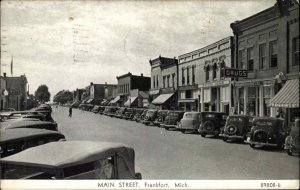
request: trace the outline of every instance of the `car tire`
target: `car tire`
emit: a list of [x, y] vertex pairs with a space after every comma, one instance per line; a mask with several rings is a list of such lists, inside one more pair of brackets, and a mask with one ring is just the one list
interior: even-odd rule
[[286, 151], [289, 156], [293, 156], [293, 150], [291, 149], [287, 149]]
[[205, 137], [207, 135], [204, 133], [199, 134], [202, 136], [200, 137]]
[[251, 143], [250, 142], [250, 147], [253, 148], [255, 148], [255, 144]]
[[203, 128], [208, 131], [214, 131], [215, 129], [215, 124], [211, 121], [205, 121], [203, 124]]
[[181, 133], [185, 134], [186, 131], [185, 130], [181, 130], [180, 129]]
[[229, 137], [224, 137], [221, 139], [225, 142], [227, 142], [228, 138]]
[[164, 128], [167, 130], [169, 130], [169, 128], [167, 127]]

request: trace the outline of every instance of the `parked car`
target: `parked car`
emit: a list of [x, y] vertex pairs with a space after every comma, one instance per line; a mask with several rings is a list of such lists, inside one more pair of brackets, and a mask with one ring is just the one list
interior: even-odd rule
[[250, 137], [248, 137], [248, 143], [250, 143], [250, 147], [254, 148], [256, 145], [265, 146], [270, 146], [277, 147], [281, 149], [285, 148], [284, 147], [285, 138], [287, 137], [290, 131], [290, 130], [285, 124], [284, 120], [280, 118], [266, 117], [256, 117], [258, 118], [254, 118], [250, 134]]
[[184, 114], [184, 111], [169, 111], [165, 119], [165, 120], [160, 126], [166, 129], [167, 130], [169, 130], [171, 128], [176, 128], [176, 127], [182, 118]]
[[143, 124], [148, 125], [152, 123], [153, 124], [157, 116], [157, 112], [159, 111], [153, 109], [149, 109], [146, 114], [143, 120], [142, 121]]
[[134, 121], [139, 122], [141, 118], [141, 116], [143, 113], [145, 109], [146, 108], [137, 108], [136, 107], [134, 116], [133, 120], [136, 120]]
[[209, 135], [217, 136], [219, 135], [222, 129], [225, 125], [228, 114], [221, 112], [201, 112], [201, 119], [198, 131], [202, 137], [206, 137], [204, 136]]
[[109, 106], [108, 106], [105, 108], [104, 115], [110, 116], [110, 117], [114, 116], [116, 112], [118, 109], [117, 107]]
[[51, 112], [49, 111], [14, 111], [12, 112], [4, 112], [0, 114], [0, 120], [3, 121], [11, 119], [26, 118], [36, 118], [40, 120], [45, 121], [54, 122], [53, 118], [51, 116]]
[[180, 121], [176, 127], [179, 130], [184, 133], [187, 131], [192, 132], [198, 132], [198, 130], [201, 120], [201, 113], [199, 112], [185, 112], [182, 119]]
[[0, 159], [1, 179], [141, 179], [141, 173], [135, 173], [135, 156], [134, 149], [125, 145], [117, 143], [102, 142], [96, 141], [59, 141], [49, 143], [31, 148], [13, 155]]
[[100, 108], [100, 106], [99, 105], [95, 105], [92, 110], [92, 112], [96, 114], [97, 113], [99, 112]]
[[65, 136], [61, 133], [57, 131], [45, 130], [46, 129], [24, 128], [14, 128], [16, 129], [5, 130], [1, 130], [0, 147], [0, 157], [2, 158], [17, 153], [26, 149], [32, 147], [51, 142], [65, 139]]
[[300, 151], [300, 140], [299, 127], [299, 123], [300, 119], [299, 118], [295, 120], [295, 124], [296, 125], [292, 126], [290, 134], [286, 137], [285, 142], [285, 148], [287, 152], [287, 154], [293, 156], [291, 155], [295, 154], [295, 153], [299, 155]]
[[45, 129], [50, 130], [57, 131], [58, 129], [57, 123], [50, 122], [44, 121], [39, 121], [35, 119], [33, 120], [29, 118], [24, 118], [26, 119], [8, 120], [6, 121], [1, 123], [1, 130], [4, 129], [24, 128], [32, 128]]
[[157, 126], [160, 127], [160, 123], [161, 125], [164, 121], [166, 117], [169, 110], [160, 110], [157, 112], [157, 116], [153, 123], [155, 123], [153, 124]]
[[253, 117], [244, 115], [230, 115], [232, 116], [228, 116], [226, 122], [225, 126], [220, 135], [221, 136], [222, 136], [224, 141], [231, 140], [241, 140], [243, 141], [247, 139], [247, 135], [250, 135], [250, 129], [251, 131]]
[[125, 107], [120, 107], [117, 112], [116, 111], [115, 117], [119, 118], [123, 118], [123, 116], [127, 110], [127, 108]]
[[127, 108], [126, 112], [124, 113], [122, 118], [128, 120], [128, 119], [133, 120], [135, 112], [136, 109], [134, 108]]
[[105, 109], [105, 106], [100, 106], [99, 110], [99, 114], [101, 114], [102, 115]]
[[142, 122], [143, 121], [145, 117], [147, 112], [149, 109], [144, 109], [141, 115], [140, 114], [140, 119], [139, 117], [138, 122]]

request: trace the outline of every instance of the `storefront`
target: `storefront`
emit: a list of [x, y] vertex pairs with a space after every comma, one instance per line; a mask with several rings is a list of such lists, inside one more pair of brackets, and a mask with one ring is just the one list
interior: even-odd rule
[[222, 81], [218, 81], [206, 83], [202, 85], [199, 85], [200, 93], [200, 101], [201, 107], [200, 111], [211, 111], [224, 112], [229, 114], [231, 105], [231, 84], [229, 80], [220, 80]]

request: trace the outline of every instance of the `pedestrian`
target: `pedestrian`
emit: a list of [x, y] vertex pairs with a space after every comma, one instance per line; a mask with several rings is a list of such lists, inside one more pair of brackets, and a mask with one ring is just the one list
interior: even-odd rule
[[72, 117], [72, 106], [70, 106], [69, 109], [69, 117]]

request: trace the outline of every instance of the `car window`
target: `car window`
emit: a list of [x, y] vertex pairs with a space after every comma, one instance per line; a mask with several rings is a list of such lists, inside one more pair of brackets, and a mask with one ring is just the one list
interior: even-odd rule
[[268, 121], [257, 121], [256, 124], [258, 126], [271, 126], [274, 124], [272, 122]]
[[180, 114], [175, 112], [171, 112], [167, 115], [171, 116], [178, 117], [179, 115]]
[[209, 118], [214, 118], [217, 117], [213, 114], [204, 114], [204, 117]]
[[235, 117], [229, 117], [229, 121], [234, 122], [243, 122], [244, 119], [243, 118]]
[[187, 113], [183, 116], [186, 118], [196, 118], [198, 114], [192, 113]]

